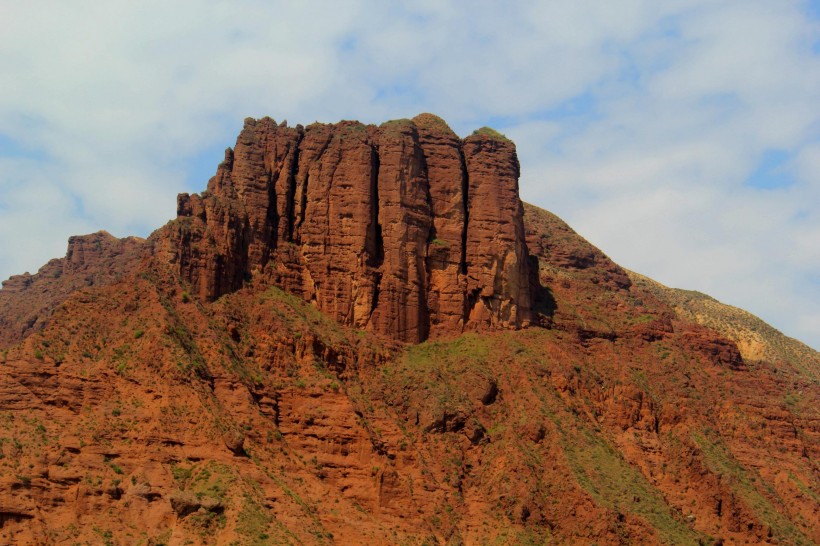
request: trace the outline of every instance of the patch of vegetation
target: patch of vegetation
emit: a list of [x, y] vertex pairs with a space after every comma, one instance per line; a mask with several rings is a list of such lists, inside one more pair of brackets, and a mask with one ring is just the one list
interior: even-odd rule
[[804, 534], [773, 505], [770, 499], [773, 497], [780, 501], [775, 491], [752, 471], [746, 468], [735, 459], [721, 441], [711, 439], [704, 433], [694, 432], [691, 437], [701, 450], [708, 468], [728, 483], [736, 495], [755, 513], [762, 523], [770, 527], [774, 536], [789, 544], [800, 545], [808, 545], [813, 543]]
[[171, 471], [172, 475], [176, 481], [183, 485], [187, 483], [191, 478], [193, 474], [193, 470], [192, 467], [188, 466], [185, 467], [178, 464], [171, 464]]
[[237, 517], [236, 532], [248, 538], [248, 544], [255, 545], [269, 544], [270, 535], [268, 530], [273, 520], [271, 516], [252, 495], [246, 493], [243, 498], [242, 507]]
[[495, 140], [505, 142], [511, 142], [505, 135], [490, 127], [485, 126], [473, 131], [472, 135], [488, 137], [492, 140]]
[[643, 517], [655, 528], [664, 544], [689, 544], [694, 545], [708, 543], [709, 539], [701, 535], [689, 527], [671, 512], [661, 493], [651, 485], [643, 475], [624, 460], [620, 453], [594, 432], [583, 427], [560, 427], [562, 438], [562, 445], [567, 454], [568, 461], [578, 483], [587, 492], [600, 504], [619, 513], [627, 512]]
[[441, 364], [451, 367], [458, 364], [473, 365], [486, 363], [489, 352], [490, 344], [487, 338], [473, 333], [468, 333], [454, 340], [426, 342], [408, 347], [405, 353], [403, 361], [412, 369], [428, 370]]
[[791, 472], [788, 472], [789, 479], [795, 483], [800, 491], [805, 495], [810, 498], [820, 507], [820, 495], [807, 486], [807, 485]]
[[359, 143], [367, 141], [368, 134], [368, 130], [367, 126], [359, 122], [348, 122], [338, 126], [333, 138], [341, 142], [345, 142], [347, 140], [351, 140]]
[[178, 362], [178, 366], [183, 373], [188, 373], [192, 371], [201, 377], [205, 377], [208, 375], [206, 362], [197, 345], [193, 334], [181, 320], [176, 315], [172, 315], [172, 320], [166, 328], [166, 335], [169, 337], [182, 349], [186, 356], [186, 360]]
[[186, 467], [179, 465], [171, 465], [171, 472], [175, 479], [187, 490], [195, 494], [198, 499], [209, 497], [225, 505], [228, 491], [237, 478], [230, 467], [220, 463], [210, 461], [204, 465], [198, 468], [194, 466]]
[[482, 546], [509, 546], [513, 545], [520, 546], [539, 546], [552, 543], [551, 537], [547, 528], [543, 531], [544, 535], [538, 532], [534, 529], [504, 529], [491, 540], [486, 539], [482, 542]]
[[118, 375], [127, 376], [129, 367], [133, 354], [130, 344], [125, 344], [125, 345], [118, 347], [113, 350], [112, 361], [115, 367], [115, 370]]
[[273, 312], [294, 331], [308, 327], [327, 346], [349, 345], [347, 334], [343, 326], [297, 296], [286, 292], [275, 286], [266, 290], [262, 296], [263, 300], [269, 303]]
[[102, 529], [96, 526], [92, 528], [93, 532], [100, 536], [102, 541], [105, 546], [114, 546], [115, 544], [113, 537], [112, 530]]
[[427, 342], [408, 347], [400, 358], [386, 366], [382, 371], [383, 379], [395, 388], [388, 389], [394, 392], [426, 391], [425, 402], [433, 404], [434, 413], [454, 413], [459, 407], [471, 405], [464, 398], [462, 383], [465, 373], [488, 378], [492, 377], [487, 361], [491, 344], [486, 338], [475, 334], [466, 334], [454, 340]]
[[455, 134], [446, 122], [440, 117], [430, 113], [422, 113], [413, 118], [412, 120], [416, 125], [417, 127], [421, 127], [443, 131]]
[[401, 118], [399, 119], [389, 120], [383, 123], [379, 127], [384, 131], [399, 131], [405, 128], [411, 128], [415, 126], [412, 120], [405, 118]]

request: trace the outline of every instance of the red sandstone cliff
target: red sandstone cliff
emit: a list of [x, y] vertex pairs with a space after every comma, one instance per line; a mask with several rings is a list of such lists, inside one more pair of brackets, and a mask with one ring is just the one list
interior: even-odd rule
[[412, 120], [398, 120], [375, 127], [354, 122], [291, 128], [267, 118], [247, 120], [234, 150], [227, 150], [225, 160], [201, 195], [179, 195], [178, 219], [151, 239], [201, 298], [209, 301], [238, 289], [247, 283], [274, 284], [299, 295], [342, 323], [410, 342], [485, 327], [518, 328], [530, 320], [530, 295], [528, 261], [518, 189], [518, 163], [513, 143], [494, 135], [478, 133], [461, 141], [441, 119], [426, 113]]

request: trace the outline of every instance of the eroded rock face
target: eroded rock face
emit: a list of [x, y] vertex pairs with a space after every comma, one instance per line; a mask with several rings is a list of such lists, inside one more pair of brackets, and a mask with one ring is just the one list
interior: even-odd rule
[[[376, 128], [349, 122], [293, 130], [266, 120], [253, 123], [202, 195], [181, 196], [180, 217], [146, 242], [101, 233], [71, 239], [66, 258], [51, 261], [36, 274], [12, 277], [0, 293], [0, 544], [148, 543], [233, 544], [260, 542], [314, 544], [423, 544], [554, 543], [563, 544], [820, 544], [816, 503], [820, 432], [816, 351], [797, 364], [742, 359], [734, 342], [688, 320], [549, 212], [526, 205], [530, 278], [519, 267], [527, 256], [517, 230], [514, 149], [490, 130], [462, 142], [435, 117], [421, 117]], [[358, 326], [407, 338], [490, 326], [499, 330], [415, 346], [339, 325], [330, 315]], [[524, 281], [529, 280], [532, 320], [547, 327], [520, 332], [499, 329], [522, 320], [527, 303]], [[191, 299], [191, 286], [203, 297], [225, 294], [213, 302]]]
[[91, 234], [70, 237], [65, 258], [52, 259], [35, 274], [16, 275], [3, 282], [0, 292], [0, 347], [7, 347], [19, 342], [32, 333], [41, 330], [56, 307], [75, 291], [87, 287], [108, 285], [133, 272], [139, 267], [144, 250], [145, 240], [135, 237], [119, 239], [104, 231]]
[[348, 121], [291, 128], [267, 118], [247, 120], [234, 149], [229, 151], [202, 195], [179, 195], [177, 219], [153, 237], [155, 251], [164, 254], [201, 299], [213, 300], [250, 282], [277, 285], [300, 296], [340, 322], [410, 342], [471, 329], [521, 327], [529, 322], [531, 298], [522, 206], [518, 194], [518, 164], [514, 144], [498, 135], [479, 133], [461, 141], [441, 119], [425, 113], [412, 120], [396, 120], [377, 127]]
[[527, 265], [528, 258], [523, 221], [523, 206], [518, 196], [519, 167], [514, 144], [506, 139], [493, 136], [475, 134], [464, 140], [464, 153], [469, 183], [467, 199], [468, 207], [468, 222], [466, 232], [467, 279], [469, 316], [470, 321], [478, 323], [488, 322], [505, 327], [519, 325], [530, 308], [529, 276]]

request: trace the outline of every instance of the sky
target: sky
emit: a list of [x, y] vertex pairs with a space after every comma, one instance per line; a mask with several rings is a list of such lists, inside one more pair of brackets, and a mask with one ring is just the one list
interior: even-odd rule
[[67, 237], [105, 229], [117, 236], [146, 235], [175, 216], [175, 194], [202, 190], [248, 116], [286, 120], [292, 125], [355, 119], [372, 124], [429, 111], [443, 117], [462, 137], [487, 124], [516, 141], [521, 167], [521, 198], [556, 213], [621, 265], [671, 286], [697, 290], [756, 314], [786, 334], [820, 348], [820, 0], [700, 0], [432, 1], [396, 2], [339, 0], [324, 2], [233, 1], [3, 0], [0, 4], [0, 278], [37, 269], [49, 259], [65, 255]]

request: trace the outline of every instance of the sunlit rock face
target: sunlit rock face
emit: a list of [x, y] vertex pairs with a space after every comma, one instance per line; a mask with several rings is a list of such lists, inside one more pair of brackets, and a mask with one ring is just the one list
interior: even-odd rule
[[213, 300], [248, 283], [274, 284], [303, 298], [342, 323], [410, 342], [475, 329], [521, 327], [529, 322], [531, 296], [522, 207], [518, 192], [519, 167], [514, 144], [499, 135], [482, 131], [462, 140], [440, 119], [427, 113], [413, 119], [387, 122], [378, 127], [349, 121], [291, 127], [268, 118], [247, 120], [234, 149], [229, 150], [204, 193], [178, 196], [178, 219], [155, 237], [155, 244], [202, 299]]

